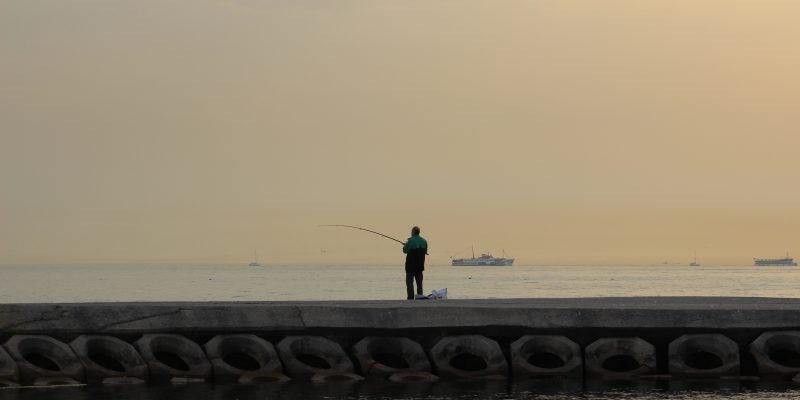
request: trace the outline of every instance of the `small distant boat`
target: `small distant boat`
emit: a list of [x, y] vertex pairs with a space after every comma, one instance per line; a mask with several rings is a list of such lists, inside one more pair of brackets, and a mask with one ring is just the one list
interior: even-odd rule
[[479, 257], [475, 257], [474, 250], [473, 246], [472, 253], [472, 258], [468, 258], [452, 259], [452, 266], [512, 266], [515, 258], [504, 258], [506, 257], [499, 258], [493, 257], [491, 254], [485, 253]]
[[254, 252], [254, 261], [249, 263], [248, 266], [261, 266], [261, 265], [257, 260], [257, 253], [255, 249]]
[[798, 265], [793, 258], [789, 257], [788, 251], [785, 258], [775, 259], [762, 259], [754, 258], [754, 265], [757, 266], [796, 266]]
[[690, 263], [689, 266], [699, 266], [701, 265], [697, 263], [697, 254], [695, 250], [694, 254], [694, 258], [693, 262]]

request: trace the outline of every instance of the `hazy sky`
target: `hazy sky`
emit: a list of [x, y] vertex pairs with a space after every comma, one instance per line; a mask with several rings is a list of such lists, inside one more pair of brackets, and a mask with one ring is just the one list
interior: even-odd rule
[[431, 246], [431, 263], [445, 263], [471, 245], [500, 254], [502, 248], [526, 264], [689, 262], [695, 248], [703, 263], [749, 263], [753, 257], [800, 255], [800, 2], [792, 0], [448, 1], [317, 1], [313, 0], [65, 1], [0, 0], [0, 263], [101, 262], [249, 262], [256, 247], [262, 262], [403, 263], [399, 245], [361, 232], [316, 227], [320, 224], [358, 224], [405, 239], [412, 224], [420, 225]]

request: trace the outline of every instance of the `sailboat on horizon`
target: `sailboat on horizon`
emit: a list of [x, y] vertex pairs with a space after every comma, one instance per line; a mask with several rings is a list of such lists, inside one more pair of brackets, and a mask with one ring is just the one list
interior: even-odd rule
[[689, 266], [699, 266], [701, 265], [697, 263], [697, 253], [695, 249], [694, 254], [694, 258], [693, 262], [690, 263]]
[[261, 265], [258, 261], [257, 255], [257, 251], [258, 250], [254, 249], [254, 261], [249, 263], [248, 266], [261, 266]]

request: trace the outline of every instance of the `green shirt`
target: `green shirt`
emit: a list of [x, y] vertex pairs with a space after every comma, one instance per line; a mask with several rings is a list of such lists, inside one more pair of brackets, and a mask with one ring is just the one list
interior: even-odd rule
[[416, 249], [424, 249], [427, 253], [428, 247], [427, 241], [423, 238], [418, 235], [417, 236], [413, 236], [409, 238], [403, 247], [403, 253], [407, 253], [411, 250]]

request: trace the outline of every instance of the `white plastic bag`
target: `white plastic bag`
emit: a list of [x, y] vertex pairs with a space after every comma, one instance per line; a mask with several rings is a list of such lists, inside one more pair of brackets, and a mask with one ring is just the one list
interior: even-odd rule
[[442, 288], [444, 289], [433, 290], [430, 296], [429, 295], [429, 299], [434, 300], [446, 300], [447, 298], [447, 288]]

